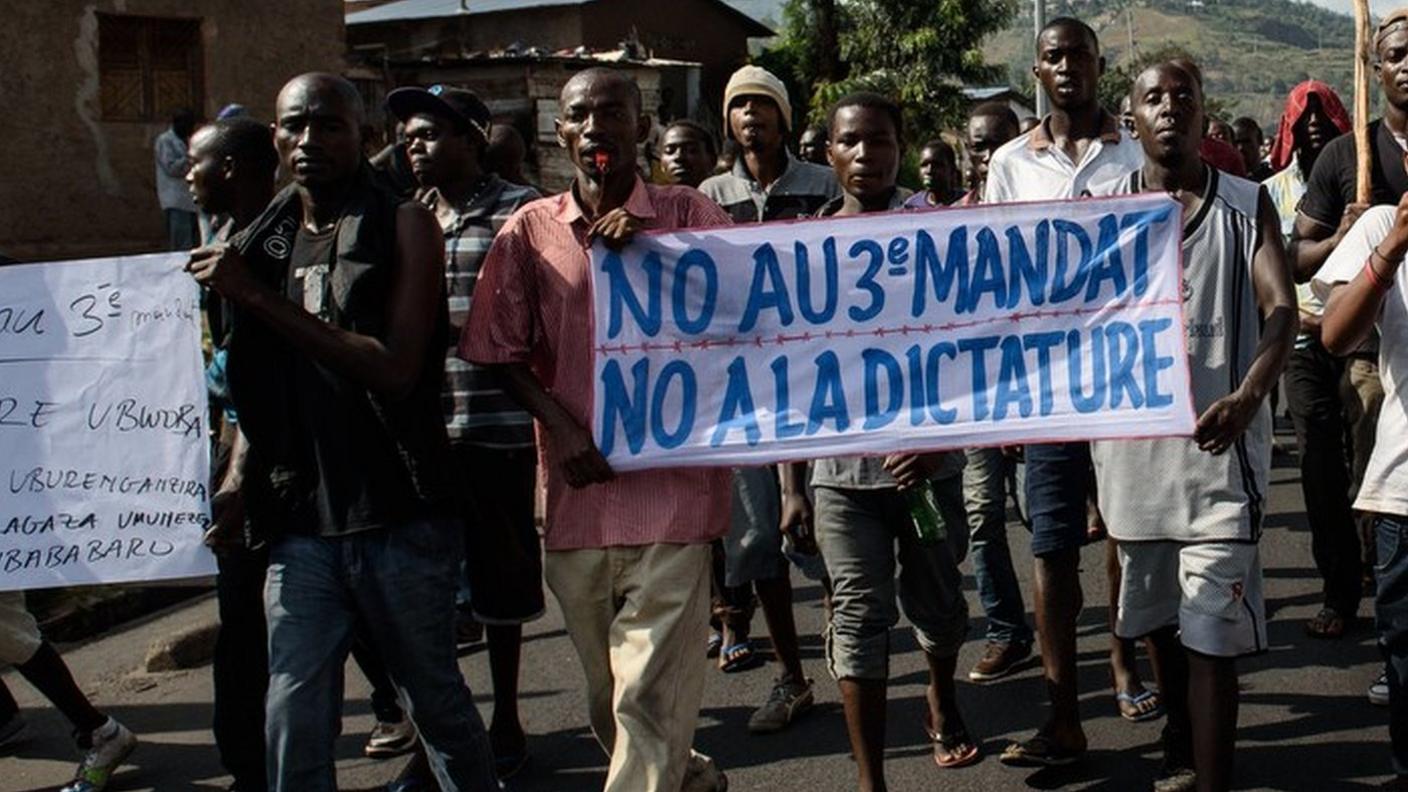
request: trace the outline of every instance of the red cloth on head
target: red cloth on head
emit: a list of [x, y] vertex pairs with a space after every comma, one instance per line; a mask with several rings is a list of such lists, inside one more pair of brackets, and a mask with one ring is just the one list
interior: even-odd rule
[[1204, 137], [1200, 146], [1200, 155], [1204, 162], [1232, 175], [1245, 178], [1247, 175], [1244, 162], [1236, 148], [1223, 141], [1208, 137]]
[[1280, 172], [1292, 162], [1295, 144], [1293, 130], [1305, 111], [1310, 95], [1318, 97], [1321, 107], [1341, 135], [1348, 132], [1352, 126], [1349, 115], [1337, 94], [1328, 84], [1314, 80], [1307, 80], [1294, 87], [1289, 93], [1269, 159], [1273, 172]]

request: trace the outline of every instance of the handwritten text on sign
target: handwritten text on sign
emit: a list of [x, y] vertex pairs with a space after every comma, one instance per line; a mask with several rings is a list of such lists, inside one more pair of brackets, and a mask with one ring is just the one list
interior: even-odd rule
[[599, 245], [592, 251], [595, 318], [593, 435], [614, 468], [624, 470], [669, 466], [747, 464], [828, 456], [1070, 439], [1188, 435], [1194, 429], [1181, 310], [1181, 208], [1167, 195], [1146, 195], [1112, 199], [878, 214], [805, 222], [643, 235], [618, 255]]
[[209, 521], [208, 493], [209, 463], [197, 285], [182, 271], [188, 254], [159, 255], [0, 267], [0, 504], [0, 591], [104, 582], [148, 581], [213, 574], [213, 559], [200, 540]]

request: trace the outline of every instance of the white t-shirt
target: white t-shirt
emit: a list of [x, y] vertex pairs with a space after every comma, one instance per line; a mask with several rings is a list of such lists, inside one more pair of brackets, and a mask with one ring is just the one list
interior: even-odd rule
[[[1378, 422], [1375, 446], [1354, 506], [1362, 511], [1408, 517], [1408, 407], [1404, 401], [1408, 396], [1405, 380], [1408, 376], [1408, 268], [1400, 267], [1376, 323], [1380, 334], [1379, 362], [1384, 399]], [[1386, 238], [1394, 223], [1395, 206], [1381, 205], [1368, 209], [1351, 228], [1314, 277], [1313, 287], [1322, 299], [1326, 299], [1335, 284], [1350, 282], [1361, 273], [1374, 247]]]

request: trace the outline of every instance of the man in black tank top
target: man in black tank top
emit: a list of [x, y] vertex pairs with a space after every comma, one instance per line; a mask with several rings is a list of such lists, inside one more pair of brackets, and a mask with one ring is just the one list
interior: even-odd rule
[[362, 101], [353, 85], [332, 74], [305, 74], [289, 82], [279, 94], [274, 137], [284, 167], [295, 182], [230, 243], [196, 251], [188, 268], [200, 283], [219, 292], [232, 306], [228, 367], [231, 392], [249, 448], [243, 492], [252, 520], [269, 528], [270, 562], [265, 600], [268, 618], [270, 686], [266, 702], [270, 789], [280, 792], [336, 789], [333, 747], [341, 714], [342, 669], [357, 629], [363, 629], [408, 703], [442, 790], [497, 790], [487, 736], [454, 659], [454, 600], [463, 542], [448, 478], [448, 445], [439, 405], [448, 323], [443, 295], [443, 251], [439, 227], [427, 209], [397, 197], [375, 179], [361, 156]]

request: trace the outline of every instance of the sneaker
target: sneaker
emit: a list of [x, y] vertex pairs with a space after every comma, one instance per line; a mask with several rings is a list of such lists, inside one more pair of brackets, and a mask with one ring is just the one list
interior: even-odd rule
[[797, 717], [811, 707], [814, 702], [811, 679], [796, 681], [789, 674], [776, 679], [768, 699], [749, 719], [748, 728], [750, 732], [761, 734], [778, 732], [785, 728]]
[[415, 727], [409, 718], [404, 717], [398, 722], [384, 722], [378, 721], [369, 736], [364, 749], [365, 756], [374, 759], [385, 759], [406, 753], [413, 749], [416, 743], [417, 735]]
[[73, 782], [62, 788], [61, 792], [102, 792], [107, 786], [115, 769], [121, 765], [137, 746], [137, 738], [127, 728], [110, 717], [105, 724], [92, 732], [88, 739], [91, 744], [80, 763]]
[[1032, 649], [1030, 642], [1023, 644], [995, 641], [988, 641], [983, 655], [968, 673], [971, 681], [990, 681], [1004, 677], [1014, 672], [1020, 663], [1031, 655]]
[[1385, 707], [1390, 705], [1390, 695], [1389, 686], [1386, 673], [1383, 673], [1368, 689], [1368, 698], [1371, 704]]
[[718, 767], [711, 757], [691, 750], [682, 787], [680, 792], [728, 792], [728, 781], [726, 776]]
[[1161, 770], [1153, 785], [1154, 792], [1195, 792], [1197, 785], [1195, 772], [1191, 768], [1183, 767], [1167, 768]]
[[18, 712], [0, 725], [0, 750], [5, 749], [20, 739], [26, 728], [26, 721]]

